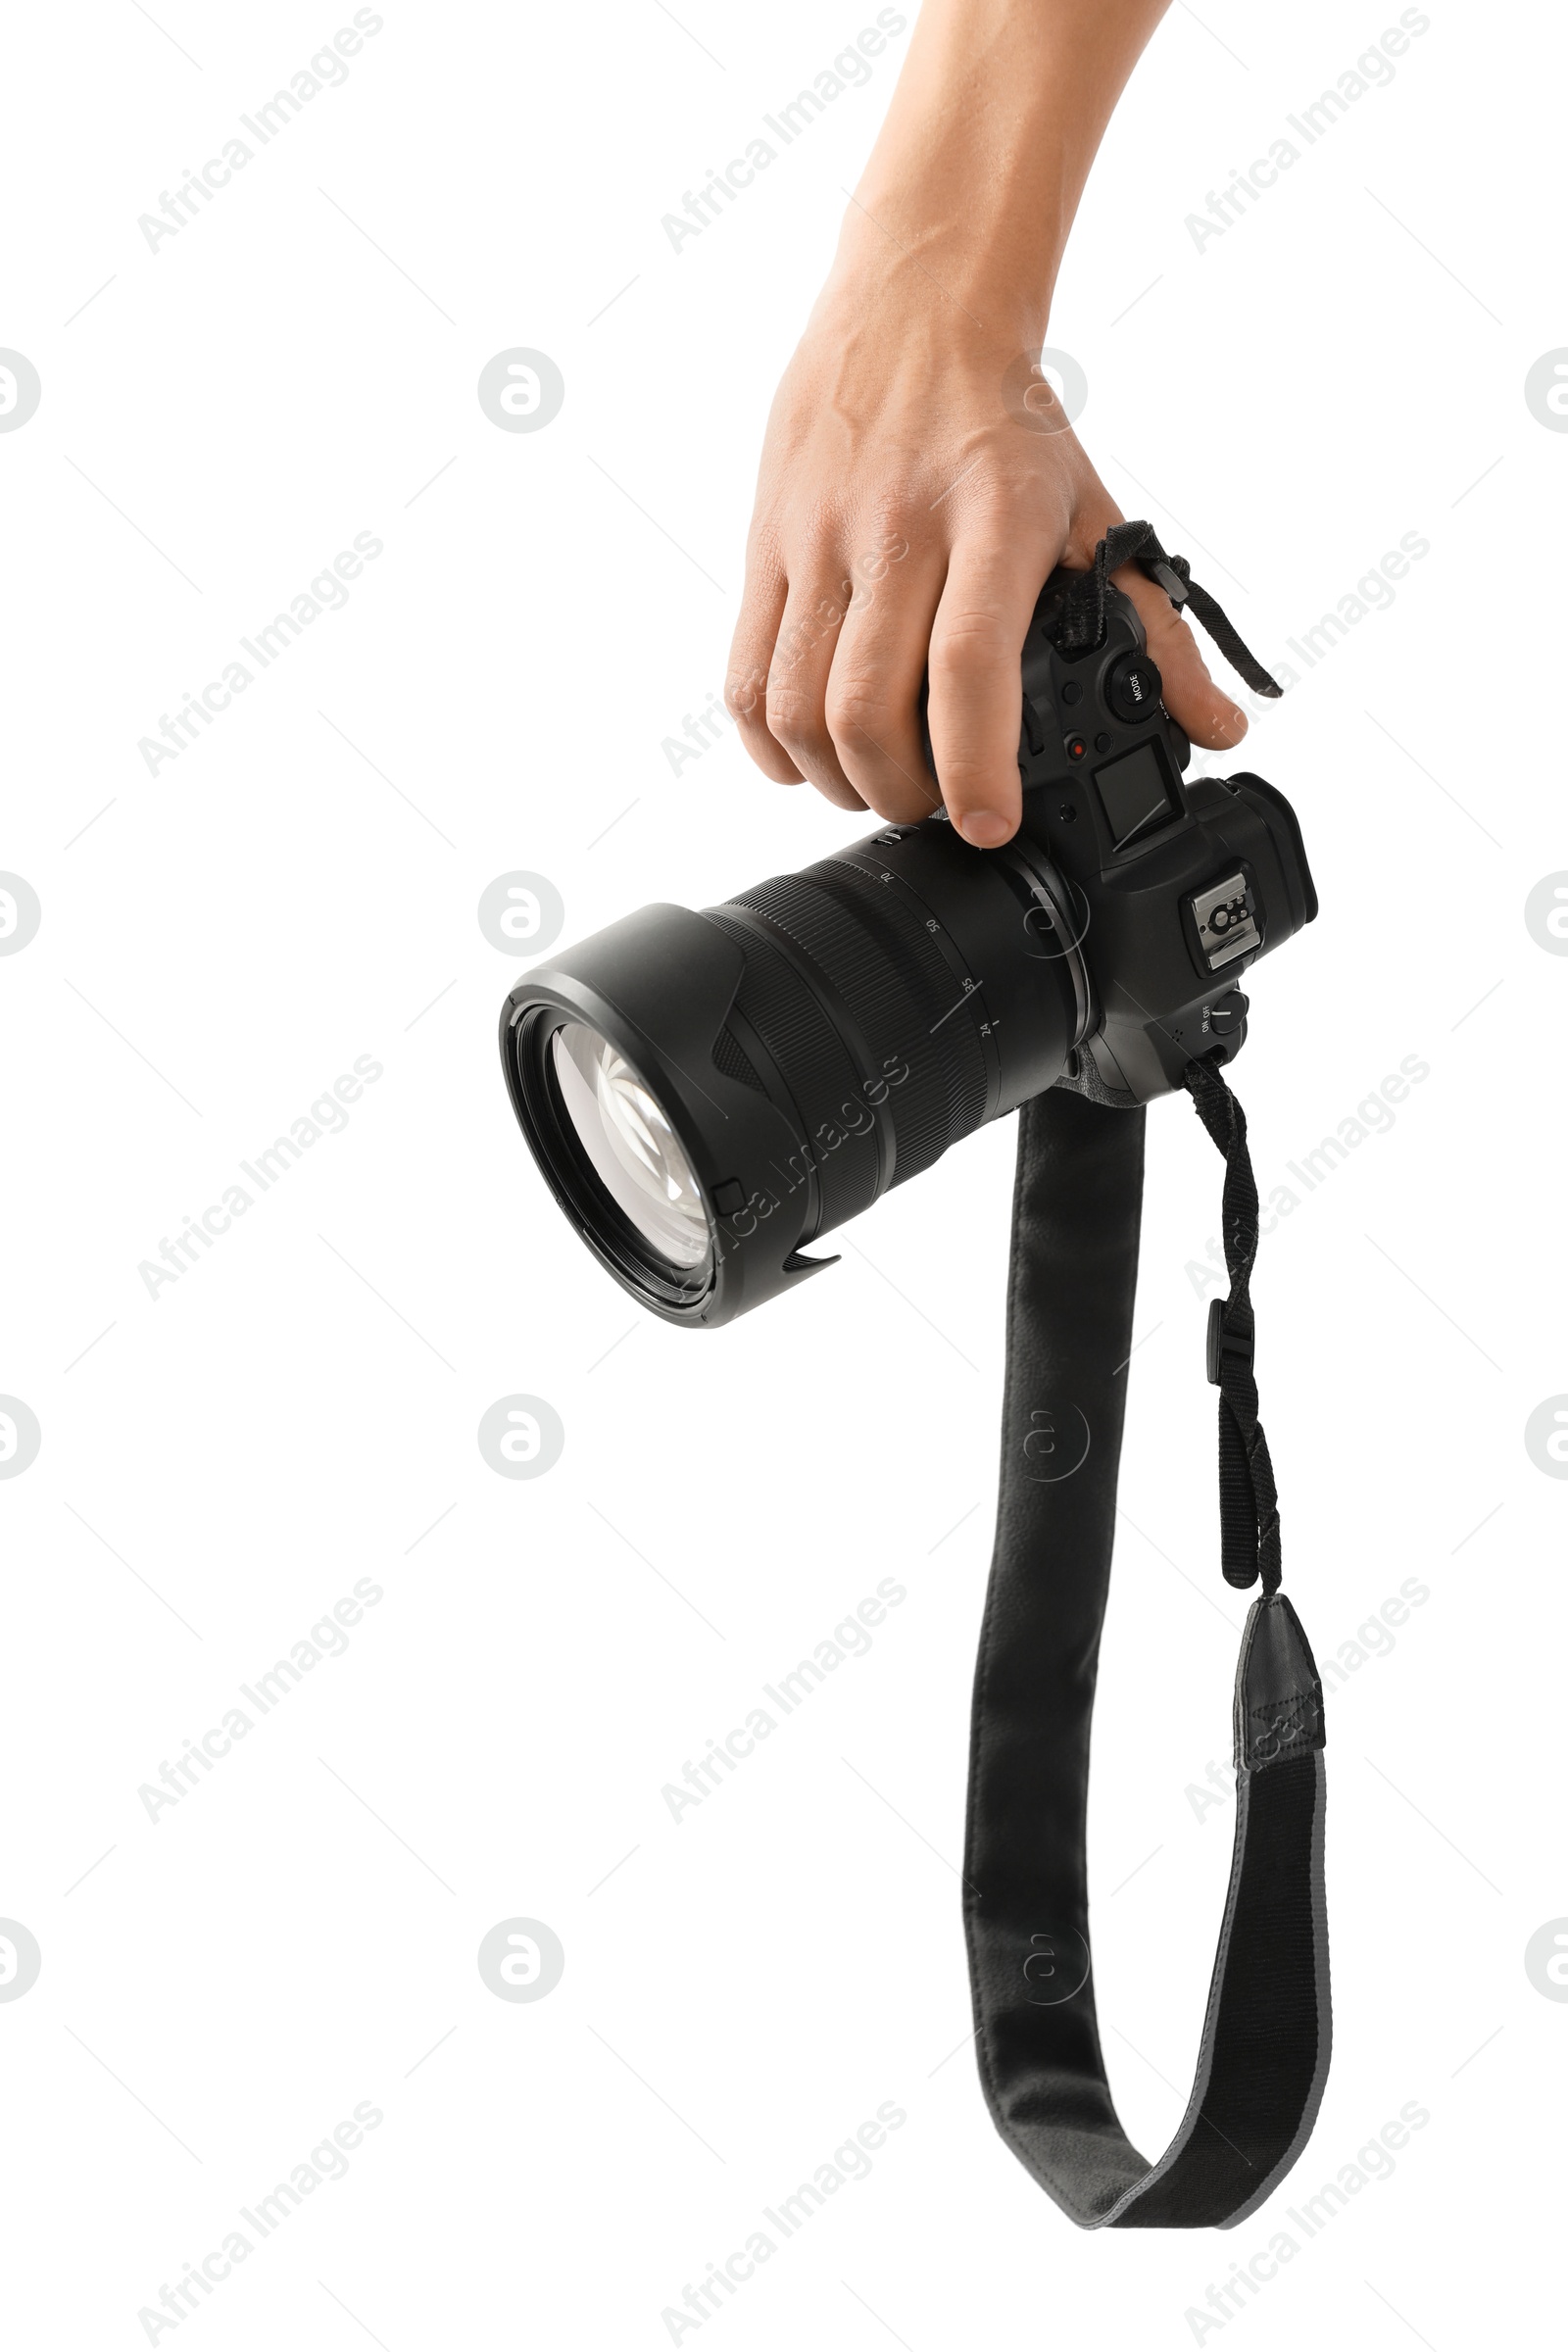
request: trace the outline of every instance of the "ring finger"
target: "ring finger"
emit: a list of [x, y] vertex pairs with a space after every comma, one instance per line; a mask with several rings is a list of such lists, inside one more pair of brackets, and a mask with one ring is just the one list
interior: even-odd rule
[[815, 564], [792, 576], [767, 674], [766, 716], [768, 731], [803, 776], [835, 805], [851, 810], [866, 805], [844, 771], [828, 726], [825, 710], [829, 676], [852, 592], [849, 581], [834, 577], [823, 564]]

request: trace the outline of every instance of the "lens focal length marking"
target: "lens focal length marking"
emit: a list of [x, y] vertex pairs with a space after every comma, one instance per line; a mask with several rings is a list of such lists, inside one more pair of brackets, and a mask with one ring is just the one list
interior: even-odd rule
[[[908, 879], [874, 854], [880, 843], [871, 843], [840, 854], [839, 863], [852, 866], [883, 888], [900, 893], [947, 965], [957, 986], [958, 993], [932, 1027], [931, 1035], [963, 1005], [983, 998], [985, 983], [971, 972], [957, 944]], [[980, 1124], [995, 1116], [1001, 1088], [1001, 1059], [989, 1011], [981, 1006], [983, 1017], [973, 1023], [985, 1056], [986, 1092]]]

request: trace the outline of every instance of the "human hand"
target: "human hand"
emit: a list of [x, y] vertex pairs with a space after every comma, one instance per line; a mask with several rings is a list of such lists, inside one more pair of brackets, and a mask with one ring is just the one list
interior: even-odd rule
[[[777, 782], [808, 781], [838, 806], [906, 822], [945, 805], [966, 839], [985, 849], [1008, 840], [1019, 824], [1020, 651], [1040, 589], [1057, 563], [1087, 569], [1097, 543], [1121, 515], [1028, 355], [1041, 349], [1059, 256], [1103, 122], [1166, 1], [926, 0], [886, 122], [844, 229], [834, 270], [779, 388], [767, 427], [725, 698], [753, 759]], [[1246, 716], [1209, 675], [1191, 632], [1160, 590], [1132, 565], [1113, 574], [1139, 610], [1171, 713], [1199, 746], [1228, 749], [1246, 733]], [[941, 798], [922, 752], [918, 695], [929, 670], [929, 728]]]
[[[1057, 563], [1088, 569], [1096, 544], [1121, 516], [1044, 378], [1031, 379], [1000, 339], [884, 267], [878, 282], [830, 285], [780, 386], [767, 430], [726, 697], [754, 760], [777, 782], [809, 781], [837, 806], [908, 822], [944, 804], [965, 838], [982, 849], [1007, 841], [1020, 821], [1020, 653], [1040, 588]], [[1112, 575], [1137, 606], [1171, 713], [1200, 747], [1229, 749], [1246, 733], [1246, 715], [1210, 676], [1192, 632], [1158, 587], [1131, 564]], [[929, 668], [928, 721], [941, 800], [921, 747], [918, 700]]]

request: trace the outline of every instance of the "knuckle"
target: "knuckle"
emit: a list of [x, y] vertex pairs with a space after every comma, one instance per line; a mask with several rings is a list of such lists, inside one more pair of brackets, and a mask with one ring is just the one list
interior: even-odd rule
[[852, 553], [849, 567], [853, 583], [862, 590], [883, 580], [909, 556], [917, 527], [914, 517], [901, 501], [882, 499], [875, 502], [851, 539]]
[[995, 610], [975, 604], [942, 616], [933, 632], [930, 647], [930, 664], [933, 676], [991, 674], [1016, 670], [1021, 651], [1016, 628]]
[[852, 681], [842, 685], [830, 684], [825, 712], [828, 729], [836, 743], [853, 751], [867, 747], [878, 751], [885, 745], [898, 722], [898, 715], [890, 699], [882, 689]]
[[765, 730], [766, 669], [760, 665], [749, 664], [742, 668], [732, 668], [725, 680], [723, 704], [745, 735]]
[[768, 732], [798, 760], [816, 762], [831, 759], [830, 740], [820, 707], [805, 692], [770, 680], [766, 695], [765, 710]]

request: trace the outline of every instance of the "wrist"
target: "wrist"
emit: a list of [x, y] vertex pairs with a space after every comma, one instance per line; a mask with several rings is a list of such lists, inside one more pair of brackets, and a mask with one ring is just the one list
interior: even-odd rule
[[867, 177], [847, 210], [833, 266], [818, 302], [812, 321], [860, 330], [927, 318], [938, 339], [956, 345], [971, 344], [1000, 366], [1020, 350], [1037, 351], [1045, 339], [1062, 246], [1039, 228], [1040, 212], [1022, 190], [1015, 202], [1004, 201], [1005, 174], [998, 172], [981, 199], [967, 193], [947, 201], [942, 176], [927, 171], [885, 170]]

